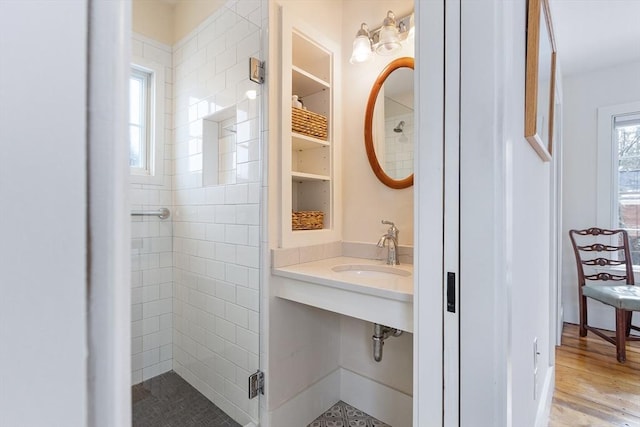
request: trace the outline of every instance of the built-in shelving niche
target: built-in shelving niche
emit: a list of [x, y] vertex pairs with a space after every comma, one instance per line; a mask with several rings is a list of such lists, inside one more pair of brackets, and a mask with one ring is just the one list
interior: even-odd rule
[[[282, 7], [282, 40], [283, 64], [281, 85], [283, 113], [282, 120], [282, 247], [288, 247], [313, 244], [339, 240], [339, 230], [336, 193], [335, 189], [339, 179], [339, 169], [336, 162], [338, 154], [335, 137], [335, 113], [334, 108], [337, 93], [336, 76], [340, 74], [336, 70], [335, 56], [340, 52], [339, 45], [328, 39], [326, 35], [304, 22], [290, 15], [286, 9]], [[291, 103], [291, 95], [298, 95], [307, 111], [324, 116], [327, 120], [327, 138], [319, 138], [292, 130]], [[323, 229], [315, 230], [292, 230], [289, 214], [293, 211], [322, 211], [324, 215]]]
[[236, 106], [234, 105], [218, 111], [202, 119], [202, 127], [203, 159], [202, 172], [203, 186], [209, 186], [225, 184], [236, 184], [236, 162], [237, 158], [236, 133]]

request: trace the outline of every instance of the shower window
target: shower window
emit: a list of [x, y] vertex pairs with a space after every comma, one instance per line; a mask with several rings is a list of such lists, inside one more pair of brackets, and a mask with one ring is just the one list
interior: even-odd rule
[[129, 139], [130, 155], [129, 160], [132, 182], [146, 184], [162, 184], [164, 148], [163, 136], [165, 131], [164, 126], [164, 97], [164, 68], [160, 65], [139, 58], [132, 64], [129, 83]]
[[130, 85], [130, 102], [129, 123], [130, 145], [130, 159], [129, 161], [132, 171], [139, 173], [148, 173], [149, 131], [149, 90], [151, 78], [151, 74], [141, 70], [134, 68], [131, 70]]

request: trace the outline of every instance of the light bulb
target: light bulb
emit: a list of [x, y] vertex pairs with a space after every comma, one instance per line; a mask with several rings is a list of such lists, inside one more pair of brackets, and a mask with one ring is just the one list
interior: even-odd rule
[[350, 59], [350, 64], [366, 62], [372, 58], [371, 43], [369, 37], [365, 35], [360, 35], [356, 37], [353, 43], [353, 48], [352, 55]]
[[382, 28], [380, 32], [380, 36], [378, 45], [376, 49], [376, 52], [381, 55], [390, 55], [401, 48], [401, 44], [399, 40], [398, 33], [396, 28], [392, 26], [388, 26]]
[[357, 33], [353, 45], [352, 55], [350, 59], [350, 64], [365, 62], [372, 58], [372, 49], [369, 31], [368, 27], [366, 23], [362, 23], [360, 28]]
[[380, 31], [379, 36], [379, 42], [376, 48], [376, 52], [381, 55], [390, 55], [401, 48], [398, 30], [396, 26], [395, 16], [392, 11], [388, 11], [387, 16], [384, 21], [383, 26]]

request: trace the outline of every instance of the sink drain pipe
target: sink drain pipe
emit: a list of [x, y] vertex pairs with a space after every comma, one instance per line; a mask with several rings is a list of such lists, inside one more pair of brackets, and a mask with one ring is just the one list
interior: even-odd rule
[[391, 336], [396, 337], [402, 335], [403, 331], [376, 323], [374, 323], [374, 335], [372, 336], [373, 344], [373, 356], [375, 361], [379, 363], [382, 359], [384, 340]]

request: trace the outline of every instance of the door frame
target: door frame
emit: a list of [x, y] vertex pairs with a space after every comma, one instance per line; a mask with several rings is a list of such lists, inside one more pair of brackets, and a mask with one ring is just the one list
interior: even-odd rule
[[415, 3], [416, 31], [416, 46], [414, 82], [416, 96], [416, 140], [423, 142], [416, 145], [415, 157], [414, 224], [416, 242], [415, 246], [414, 279], [414, 320], [413, 425], [443, 425], [444, 396], [443, 391], [443, 341], [444, 311], [443, 307], [444, 249], [444, 223], [443, 219], [444, 205], [444, 164], [445, 76], [444, 68], [445, 54], [445, 0]]
[[88, 425], [92, 427], [125, 426], [131, 425], [131, 373], [130, 244], [129, 174], [128, 168], [127, 101], [131, 31], [131, 0], [108, 2], [97, 0], [89, 0], [89, 32], [87, 90], [88, 102], [87, 133], [88, 225], [87, 230], [88, 256], [88, 319]]

